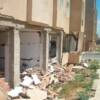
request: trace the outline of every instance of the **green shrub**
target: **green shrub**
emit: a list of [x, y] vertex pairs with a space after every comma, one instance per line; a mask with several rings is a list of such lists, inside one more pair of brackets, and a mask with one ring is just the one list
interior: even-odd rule
[[99, 76], [95, 71], [91, 73], [91, 77], [94, 81], [94, 79], [98, 79], [99, 77]]
[[95, 60], [94, 60], [92, 61], [91, 62], [89, 68], [90, 69], [95, 70], [95, 71], [100, 68], [99, 62]]
[[89, 97], [86, 92], [80, 92], [79, 95], [79, 99], [77, 100], [88, 100], [89, 98]]
[[75, 79], [75, 81], [80, 81], [78, 82], [84, 81], [85, 77], [83, 74], [76, 74]]
[[100, 52], [100, 47], [96, 48], [96, 51], [99, 52]]

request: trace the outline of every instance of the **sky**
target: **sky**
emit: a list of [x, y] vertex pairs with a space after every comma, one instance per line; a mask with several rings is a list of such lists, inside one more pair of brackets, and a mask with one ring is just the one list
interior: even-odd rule
[[97, 10], [97, 33], [100, 37], [100, 0], [96, 0]]

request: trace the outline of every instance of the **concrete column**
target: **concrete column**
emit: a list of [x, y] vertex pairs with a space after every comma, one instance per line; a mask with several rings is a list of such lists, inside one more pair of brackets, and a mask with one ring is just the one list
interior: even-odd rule
[[78, 52], [81, 52], [83, 49], [84, 44], [83, 46], [84, 42], [83, 44], [84, 41], [84, 33], [79, 33], [78, 44]]
[[60, 32], [57, 37], [57, 57], [60, 64], [62, 60], [63, 47], [63, 32]]
[[5, 47], [5, 75], [6, 79], [9, 83], [11, 87], [13, 87], [19, 84], [20, 80], [20, 39], [19, 30], [15, 29], [13, 29], [9, 31], [8, 34], [7, 45]]
[[49, 51], [49, 33], [45, 31], [44, 30], [42, 34], [41, 32], [41, 52], [40, 61], [40, 65], [42, 69], [43, 73], [45, 73], [47, 71], [48, 67]]
[[10, 49], [9, 44], [10, 40], [9, 42], [9, 36], [10, 38], [8, 31], [6, 34], [6, 38], [5, 51], [5, 78], [7, 82], [10, 82], [10, 53], [9, 55]]

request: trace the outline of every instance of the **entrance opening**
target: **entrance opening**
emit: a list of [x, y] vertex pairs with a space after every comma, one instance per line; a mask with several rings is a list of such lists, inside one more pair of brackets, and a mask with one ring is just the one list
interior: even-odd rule
[[4, 61], [5, 63], [4, 58], [5, 60], [4, 53], [4, 44], [0, 43], [0, 78], [4, 77], [5, 68], [3, 67], [5, 66]]
[[72, 35], [67, 35], [66, 37], [65, 35], [64, 41], [66, 44], [64, 46], [64, 52], [72, 52], [77, 50], [77, 39]]
[[58, 55], [56, 55], [57, 47], [57, 36], [53, 35], [50, 35], [49, 48], [49, 56], [50, 58], [54, 58]]
[[3, 78], [5, 75], [5, 46], [6, 40], [4, 39], [6, 39], [5, 35], [6, 35], [5, 31], [0, 31], [0, 78]]
[[21, 45], [20, 43], [21, 48], [20, 46], [21, 50], [20, 52], [21, 60], [21, 72], [22, 72], [29, 68], [38, 68], [36, 69], [40, 68], [40, 33], [38, 32], [28, 31], [30, 32], [26, 31], [22, 31], [20, 34], [20, 41]]

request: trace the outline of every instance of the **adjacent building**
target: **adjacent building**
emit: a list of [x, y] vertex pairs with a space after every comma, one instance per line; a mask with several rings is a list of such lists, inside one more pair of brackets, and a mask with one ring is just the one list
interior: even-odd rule
[[96, 2], [96, 0], [85, 0], [85, 20], [83, 21], [85, 21], [84, 36], [83, 50], [86, 51], [94, 51], [95, 50], [96, 42], [96, 31], [97, 17]]

